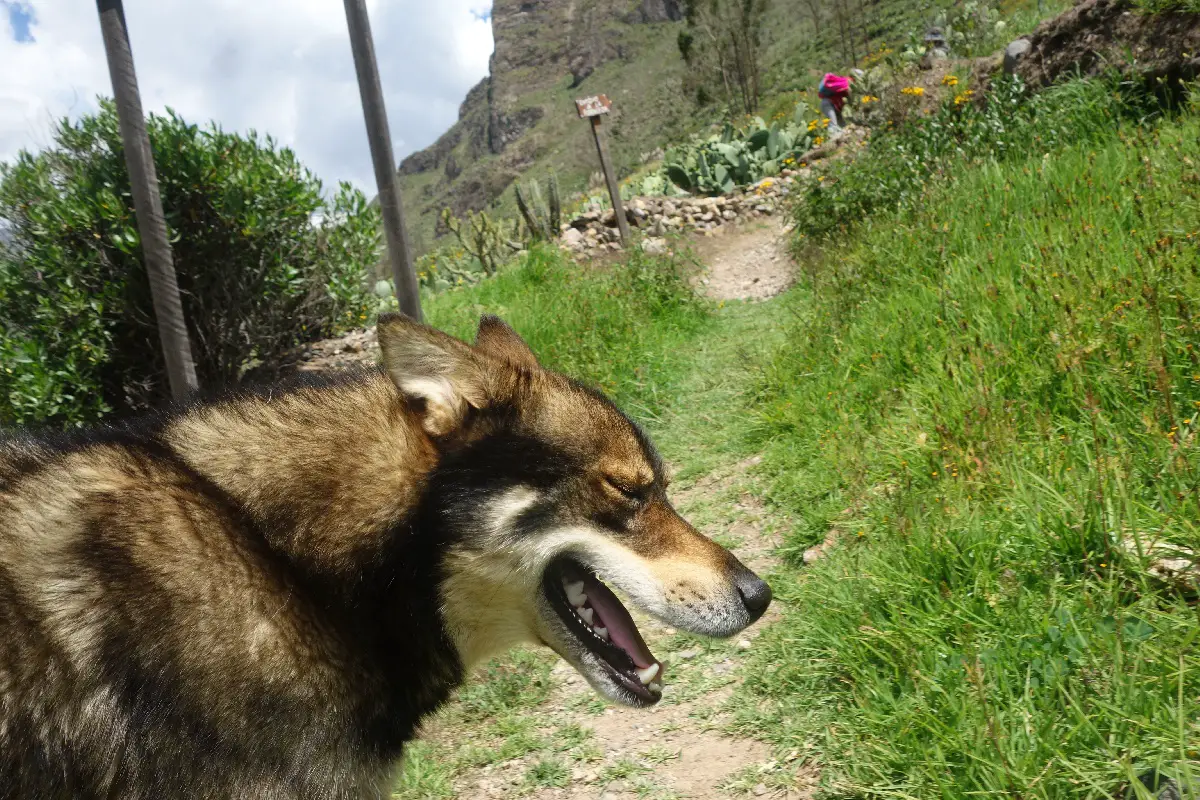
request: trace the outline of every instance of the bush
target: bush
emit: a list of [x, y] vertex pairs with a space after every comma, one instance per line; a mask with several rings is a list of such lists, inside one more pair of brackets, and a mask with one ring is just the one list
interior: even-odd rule
[[[157, 404], [169, 395], [114, 105], [104, 101], [98, 114], [58, 125], [53, 146], [39, 154], [21, 153], [14, 163], [0, 166], [0, 220], [6, 221], [5, 243], [0, 250], [0, 424], [77, 424], [94, 421], [111, 411], [121, 415]], [[344, 184], [333, 199], [323, 199], [321, 182], [273, 139], [227, 133], [214, 126], [201, 129], [169, 111], [167, 117], [151, 115], [147, 123], [198, 375], [204, 388], [236, 382], [249, 367], [274, 361], [298, 342], [320, 338], [364, 320], [377, 303], [362, 282], [379, 253], [378, 216], [361, 193]]]

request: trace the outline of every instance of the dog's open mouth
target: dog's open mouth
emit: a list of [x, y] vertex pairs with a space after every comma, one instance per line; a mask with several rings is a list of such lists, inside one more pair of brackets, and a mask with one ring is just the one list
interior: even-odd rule
[[572, 559], [560, 559], [545, 570], [544, 589], [552, 605], [568, 629], [588, 651], [596, 655], [619, 683], [644, 703], [651, 704], [661, 699], [663, 666], [651, 653], [628, 611], [612, 591], [589, 569]]

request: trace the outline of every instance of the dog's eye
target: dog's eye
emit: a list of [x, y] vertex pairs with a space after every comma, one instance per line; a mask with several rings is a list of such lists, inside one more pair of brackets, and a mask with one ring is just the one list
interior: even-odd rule
[[605, 480], [607, 484], [628, 499], [637, 502], [641, 502], [645, 500], [649, 487], [634, 487], [610, 476], [606, 476]]

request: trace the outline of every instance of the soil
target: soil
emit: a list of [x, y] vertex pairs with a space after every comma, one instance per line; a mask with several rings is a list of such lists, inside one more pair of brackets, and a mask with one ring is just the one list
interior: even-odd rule
[[1032, 50], [1017, 64], [1017, 72], [1029, 85], [1037, 87], [1049, 86], [1064, 76], [1079, 73], [1090, 77], [1113, 67], [1150, 79], [1192, 80], [1200, 73], [1200, 25], [1196, 24], [1197, 14], [1182, 12], [1148, 14], [1137, 11], [1129, 0], [1084, 0], [1059, 16], [1041, 23], [1029, 38]]
[[793, 268], [782, 230], [777, 220], [733, 229], [726, 233], [699, 239], [694, 247], [700, 262], [706, 265], [698, 280], [701, 291], [715, 300], [734, 300], [741, 299], [759, 301], [771, 298], [788, 288], [793, 281]]

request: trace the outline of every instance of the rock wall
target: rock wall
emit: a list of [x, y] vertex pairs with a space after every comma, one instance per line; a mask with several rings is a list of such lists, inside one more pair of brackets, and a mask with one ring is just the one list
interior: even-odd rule
[[[649, 253], [666, 251], [666, 235], [690, 233], [710, 236], [723, 227], [773, 215], [780, 211], [782, 200], [790, 194], [796, 182], [806, 180], [810, 174], [810, 169], [786, 170], [778, 178], [767, 178], [754, 185], [727, 195], [711, 197], [636, 197], [626, 203], [626, 215], [632, 231]], [[615, 212], [593, 204], [562, 227], [560, 242], [564, 247], [586, 257], [621, 250], [620, 238]]]

